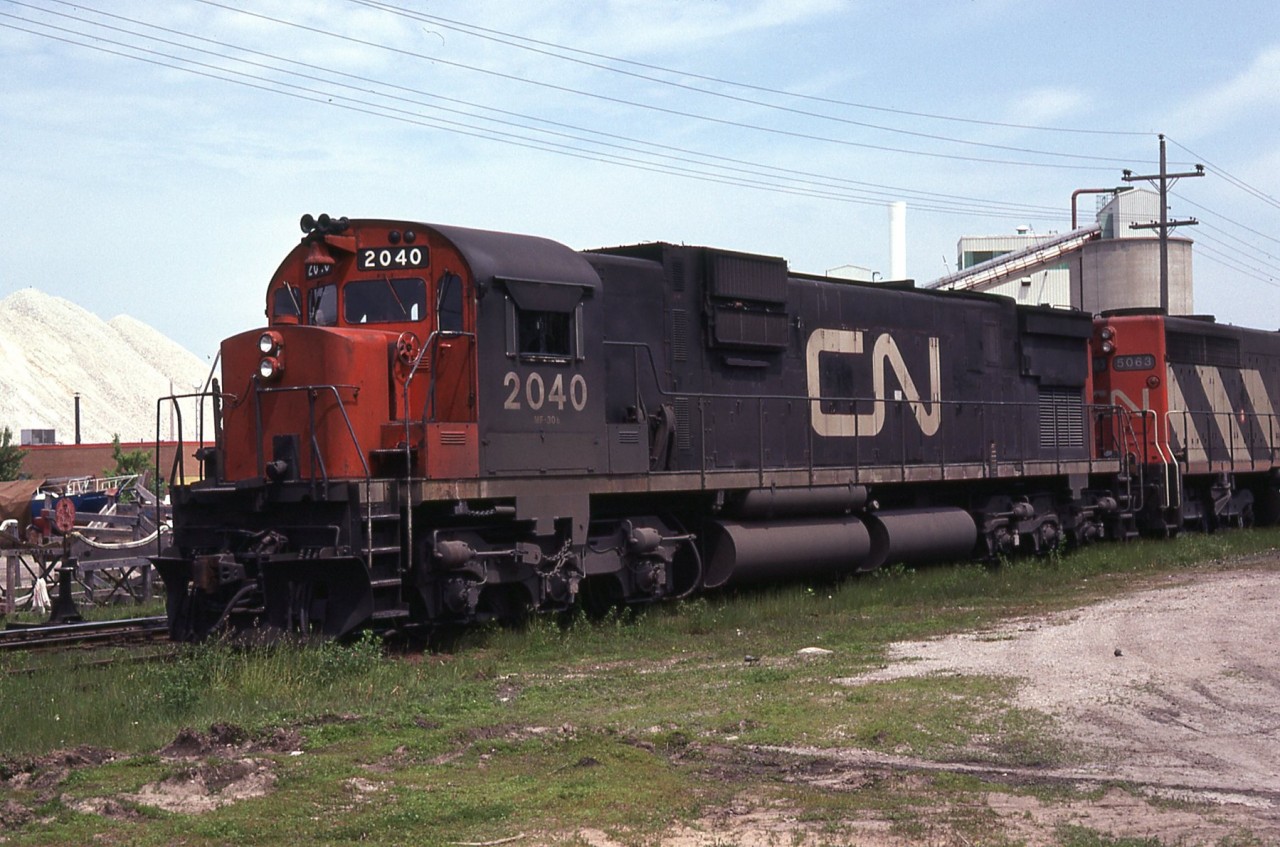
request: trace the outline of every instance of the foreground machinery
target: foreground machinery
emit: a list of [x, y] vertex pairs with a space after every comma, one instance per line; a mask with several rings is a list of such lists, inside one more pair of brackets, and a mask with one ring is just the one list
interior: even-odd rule
[[739, 583], [870, 571], [886, 563], [985, 557], [1183, 529], [1275, 520], [1280, 336], [1153, 314], [1092, 317], [978, 294], [914, 290], [909, 283], [862, 284], [791, 273], [780, 258], [657, 243], [579, 253], [547, 239], [418, 223], [305, 217], [303, 238], [274, 273], [267, 290], [267, 326], [223, 341], [212, 442], [185, 447], [199, 461], [198, 482], [173, 487], [174, 545], [155, 560], [167, 586], [171, 632], [176, 639], [259, 625], [339, 636], [358, 629], [428, 627], [592, 605], [648, 602]]

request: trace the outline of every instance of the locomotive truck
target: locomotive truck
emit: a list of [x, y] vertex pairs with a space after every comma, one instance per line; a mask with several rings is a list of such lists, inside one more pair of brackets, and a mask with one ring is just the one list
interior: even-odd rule
[[213, 433], [196, 433], [173, 466], [173, 544], [154, 559], [166, 585], [171, 635], [186, 640], [226, 628], [265, 626], [337, 637], [362, 629], [428, 628], [592, 605], [649, 602], [769, 579], [848, 575], [884, 565], [1047, 551], [1060, 545], [1276, 520], [1280, 336], [1155, 313], [1094, 316], [981, 294], [918, 290], [909, 282], [867, 284], [794, 273], [781, 258], [658, 242], [579, 252], [545, 238], [421, 223], [307, 216], [300, 239], [266, 288], [266, 326], [227, 338], [220, 347], [221, 374], [204, 397], [215, 406]]

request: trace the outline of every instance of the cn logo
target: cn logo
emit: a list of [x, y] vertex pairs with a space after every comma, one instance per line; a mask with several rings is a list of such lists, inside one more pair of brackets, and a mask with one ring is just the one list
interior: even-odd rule
[[[922, 399], [895, 340], [889, 333], [883, 333], [876, 338], [871, 351], [871, 365], [874, 402], [869, 403], [871, 410], [863, 413], [834, 413], [824, 412], [818, 399], [811, 399], [811, 423], [816, 434], [829, 437], [875, 437], [882, 430], [886, 417], [886, 374], [891, 369], [901, 388], [901, 394], [894, 399], [905, 399], [924, 436], [935, 436], [941, 423], [939, 338], [928, 337], [929, 377], [927, 401]], [[821, 398], [819, 359], [821, 354], [859, 356], [864, 354], [864, 332], [858, 331], [819, 328], [809, 336], [806, 349], [807, 389], [809, 398]]]

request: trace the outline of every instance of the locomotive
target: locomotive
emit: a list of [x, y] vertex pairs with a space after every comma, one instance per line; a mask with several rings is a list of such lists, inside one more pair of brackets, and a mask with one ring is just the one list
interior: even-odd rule
[[791, 272], [783, 258], [656, 242], [580, 252], [545, 238], [415, 222], [307, 216], [302, 238], [275, 272], [266, 289], [266, 325], [221, 343], [221, 378], [206, 395], [214, 407], [212, 436], [181, 447], [172, 472], [173, 543], [153, 560], [165, 581], [171, 636], [181, 640], [257, 625], [337, 637], [359, 630], [430, 628], [594, 605], [646, 603], [730, 585], [871, 571], [883, 565], [1049, 551], [1061, 545], [1276, 520], [1280, 336], [1152, 312], [1094, 316], [975, 293], [919, 290], [908, 281], [867, 284]]

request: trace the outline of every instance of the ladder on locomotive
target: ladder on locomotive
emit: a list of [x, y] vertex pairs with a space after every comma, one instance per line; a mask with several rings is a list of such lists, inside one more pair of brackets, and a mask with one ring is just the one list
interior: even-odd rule
[[1115, 478], [1116, 484], [1115, 496], [1119, 515], [1116, 534], [1119, 540], [1130, 541], [1140, 536], [1135, 515], [1143, 510], [1145, 497], [1144, 464], [1136, 459], [1136, 453], [1129, 449], [1129, 445], [1134, 445], [1134, 449], [1140, 443], [1133, 424], [1133, 414], [1123, 409], [1120, 418], [1122, 448], [1119, 452], [1120, 468]]
[[374, 607], [372, 618], [375, 626], [384, 626], [407, 619], [411, 613], [405, 594], [405, 578], [410, 560], [406, 548], [409, 541], [398, 497], [396, 502], [382, 502], [369, 505], [369, 512], [361, 523], [361, 552], [368, 568]]

